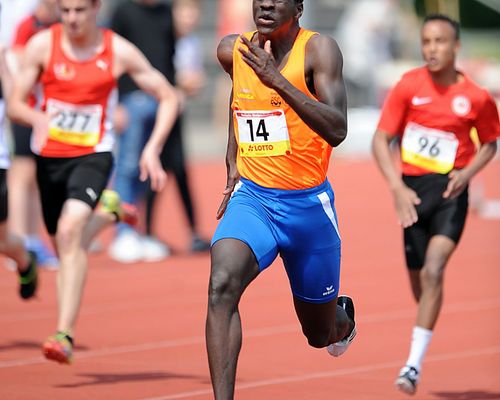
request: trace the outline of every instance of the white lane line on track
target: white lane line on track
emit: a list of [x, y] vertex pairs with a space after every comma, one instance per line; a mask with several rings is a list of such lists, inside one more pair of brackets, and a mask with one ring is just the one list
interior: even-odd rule
[[[97, 357], [120, 354], [132, 353], [182, 346], [203, 344], [205, 340], [204, 336], [203, 336], [138, 344], [123, 346], [102, 348], [97, 350], [79, 351], [75, 352], [75, 359], [87, 359]], [[500, 299], [491, 299], [491, 300], [468, 303], [456, 303], [444, 306], [442, 314], [462, 313], [466, 310], [471, 311], [476, 311], [494, 309], [500, 307]], [[362, 316], [358, 319], [359, 323], [372, 323], [402, 319], [414, 319], [414, 314], [412, 310], [407, 310], [399, 310], [386, 313], [370, 314]], [[284, 325], [250, 330], [244, 333], [246, 338], [268, 336], [285, 333], [297, 332], [301, 329], [298, 324], [292, 324], [288, 325]], [[31, 365], [42, 364], [47, 362], [42, 356], [29, 358], [0, 361], [0, 369]]]
[[[137, 302], [123, 303], [93, 306], [84, 306], [78, 315], [83, 316], [90, 316], [116, 312], [122, 310], [128, 311], [133, 310], [149, 309], [158, 307], [158, 303], [139, 303]], [[448, 313], [463, 312], [464, 310], [475, 311], [497, 308], [500, 307], [500, 298], [494, 299], [482, 300], [474, 302], [444, 304], [443, 308], [443, 312]], [[55, 317], [55, 310], [43, 310], [43, 311], [16, 313], [0, 315], [0, 323], [4, 324], [9, 323], [40, 320], [53, 320]], [[414, 318], [413, 310], [406, 309], [404, 310], [396, 310], [389, 313], [371, 314], [361, 317], [361, 322], [371, 322], [380, 318], [387, 319], [387, 315], [391, 314], [393, 319], [397, 319], [402, 317], [409, 318]]]
[[[250, 389], [266, 386], [278, 385], [311, 380], [329, 378], [337, 376], [343, 376], [371, 372], [384, 369], [397, 368], [401, 366], [401, 360], [397, 361], [368, 365], [360, 367], [337, 369], [333, 371], [325, 371], [301, 375], [255, 381], [236, 385], [235, 391]], [[426, 362], [438, 362], [496, 354], [500, 353], [500, 348], [499, 346], [476, 350], [472, 350], [463, 352], [456, 352], [431, 355], [426, 358]], [[194, 391], [184, 392], [157, 397], [146, 398], [140, 400], [169, 400], [191, 398], [198, 396], [211, 395], [212, 389], [201, 389]]]
[[[203, 335], [198, 337], [194, 337], [182, 339], [177, 339], [126, 346], [122, 346], [85, 351], [75, 351], [75, 359], [85, 359], [104, 356], [154, 350], [191, 345], [195, 345], [204, 344], [205, 340]], [[293, 332], [298, 331], [299, 327], [295, 324], [293, 325], [287, 325], [251, 330], [245, 336], [249, 338], [254, 337], [271, 336], [277, 334]], [[46, 359], [40, 356], [31, 358], [5, 361], [0, 361], [0, 369], [12, 367], [24, 366], [37, 364], [46, 363]]]

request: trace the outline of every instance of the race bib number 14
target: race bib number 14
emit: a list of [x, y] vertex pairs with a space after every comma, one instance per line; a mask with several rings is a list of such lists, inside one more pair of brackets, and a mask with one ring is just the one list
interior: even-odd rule
[[403, 137], [401, 146], [402, 152], [402, 160], [407, 163], [420, 167], [433, 172], [445, 174], [449, 172], [453, 169], [459, 143], [455, 135], [452, 133], [424, 127], [410, 121], [406, 127]]
[[242, 111], [236, 110], [235, 114], [238, 127], [240, 155], [244, 157], [253, 157], [276, 156], [288, 154], [291, 152], [291, 148], [288, 130], [284, 113], [282, 110], [266, 111]]

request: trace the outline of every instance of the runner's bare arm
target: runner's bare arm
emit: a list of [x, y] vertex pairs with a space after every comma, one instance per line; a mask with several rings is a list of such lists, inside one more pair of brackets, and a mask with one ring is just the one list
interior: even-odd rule
[[[216, 213], [216, 218], [219, 219], [223, 216], [229, 200], [236, 184], [239, 180], [239, 174], [237, 170], [236, 159], [238, 146], [235, 137], [231, 105], [233, 97], [233, 93], [231, 92], [229, 103], [229, 113], [228, 136], [226, 155], [226, 161], [227, 179], [226, 186], [223, 192], [223, 199]], [[224, 70], [232, 77], [232, 69], [233, 61], [232, 57], [235, 40], [238, 38], [238, 35], [229, 35], [222, 39], [217, 50], [217, 56], [220, 63]]]
[[[236, 160], [237, 156], [238, 146], [235, 136], [233, 118], [231, 107], [229, 105], [229, 113], [228, 117], [229, 121], [228, 126], [228, 136], [226, 154], [226, 175], [227, 177], [226, 186], [222, 193], [224, 197], [216, 213], [216, 219], [220, 219], [224, 214], [228, 203], [234, 190], [235, 186], [239, 181], [240, 176], [237, 168], [237, 164]], [[230, 105], [232, 103], [233, 93], [231, 92], [229, 103]]]
[[5, 47], [0, 45], [0, 80], [2, 84], [2, 90], [4, 98], [8, 99], [12, 90], [12, 77], [9, 70], [6, 59], [7, 55], [6, 56], [7, 50]]
[[12, 91], [7, 103], [7, 114], [10, 119], [16, 123], [32, 127], [33, 135], [33, 146], [36, 150], [40, 148], [47, 142], [50, 116], [45, 113], [37, 110], [28, 105], [27, 100], [29, 95], [46, 65], [50, 56], [51, 50], [52, 33], [49, 30], [40, 32], [32, 37], [28, 42], [25, 48], [18, 74], [13, 78]]
[[118, 58], [118, 73], [128, 73], [140, 89], [155, 97], [159, 103], [156, 121], [149, 143], [150, 146], [154, 144], [160, 152], [174, 124], [179, 111], [179, 100], [175, 89], [160, 72], [153, 67], [139, 49], [131, 43], [119, 36], [115, 35], [114, 43], [115, 53]]
[[474, 176], [488, 164], [495, 155], [497, 151], [497, 141], [493, 141], [491, 142], [482, 144], [472, 162], [464, 168], [460, 170], [454, 170], [449, 173], [450, 180], [443, 195], [444, 198], [457, 198], [463, 191], [472, 178]]
[[35, 35], [26, 45], [18, 73], [12, 77], [12, 91], [8, 103], [7, 113], [10, 119], [17, 123], [35, 127], [42, 113], [34, 109], [28, 105], [27, 99], [32, 89], [36, 83], [49, 57], [51, 45], [51, 33], [48, 31], [44, 31]]
[[[273, 58], [271, 45], [269, 41], [264, 44], [264, 49], [241, 36], [241, 51], [244, 59], [254, 70], [264, 84], [276, 90], [280, 95], [297, 113], [305, 123], [332, 146], [337, 146], [345, 139], [347, 132], [347, 105], [346, 92], [342, 74], [343, 58], [337, 44], [331, 37], [324, 35], [314, 35], [306, 45], [305, 77], [318, 101], [309, 97], [291, 84], [279, 71]], [[248, 51], [244, 50], [246, 45]]]
[[379, 168], [386, 180], [393, 195], [394, 200], [399, 222], [401, 226], [405, 228], [410, 226], [417, 222], [418, 218], [415, 206], [420, 203], [420, 200], [415, 192], [404, 184], [399, 172], [396, 168], [391, 154], [390, 143], [393, 137], [384, 131], [377, 130], [374, 135], [372, 141], [372, 152]]
[[372, 152], [378, 165], [390, 188], [392, 190], [403, 184], [400, 174], [393, 161], [392, 154], [390, 148], [390, 143], [393, 138], [393, 136], [381, 130], [377, 130], [372, 139]]
[[229, 35], [224, 37], [219, 44], [217, 50], [217, 57], [219, 62], [226, 73], [231, 77], [233, 73], [232, 68], [233, 70], [233, 51], [235, 43], [239, 36], [240, 35]]
[[140, 89], [155, 97], [159, 103], [154, 126], [150, 137], [143, 151], [140, 162], [141, 180], [151, 179], [151, 185], [154, 190], [161, 190], [166, 182], [166, 175], [161, 165], [159, 156], [178, 115], [179, 111], [179, 99], [174, 88], [159, 71], [154, 68], [136, 46], [119, 36], [115, 34], [113, 43], [116, 59], [115, 72], [117, 76], [127, 72]]

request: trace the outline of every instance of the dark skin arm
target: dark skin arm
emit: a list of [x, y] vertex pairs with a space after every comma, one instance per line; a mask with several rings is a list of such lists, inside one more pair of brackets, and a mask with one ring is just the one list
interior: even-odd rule
[[[220, 219], [223, 215], [226, 209], [227, 205], [235, 186], [239, 180], [240, 176], [237, 170], [236, 161], [238, 148], [235, 136], [231, 107], [233, 93], [231, 92], [229, 104], [229, 117], [228, 138], [226, 154], [226, 159], [227, 181], [226, 186], [223, 192], [223, 199], [217, 211], [216, 218]], [[217, 50], [217, 56], [222, 67], [232, 78], [232, 66], [233, 62], [232, 57], [232, 53], [235, 41], [238, 37], [238, 35], [231, 35], [222, 39]]]
[[319, 101], [312, 99], [292, 85], [280, 72], [273, 54], [270, 41], [266, 41], [262, 47], [244, 37], [240, 37], [241, 44], [240, 49], [244, 61], [252, 68], [263, 84], [275, 90], [294, 110], [306, 124], [333, 147], [337, 146], [345, 139], [347, 132], [347, 105], [346, 92], [342, 74], [342, 55], [337, 44], [332, 38], [322, 35], [315, 35], [309, 41], [306, 47], [305, 72], [307, 85]]

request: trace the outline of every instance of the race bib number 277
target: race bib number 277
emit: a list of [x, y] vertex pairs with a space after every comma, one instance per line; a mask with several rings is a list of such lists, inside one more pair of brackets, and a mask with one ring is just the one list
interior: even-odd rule
[[47, 112], [52, 116], [49, 127], [49, 137], [54, 140], [64, 143], [81, 146], [94, 146], [98, 144], [100, 136], [101, 121], [103, 112], [101, 105], [76, 105], [52, 99], [47, 100]]

